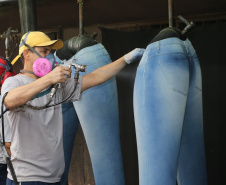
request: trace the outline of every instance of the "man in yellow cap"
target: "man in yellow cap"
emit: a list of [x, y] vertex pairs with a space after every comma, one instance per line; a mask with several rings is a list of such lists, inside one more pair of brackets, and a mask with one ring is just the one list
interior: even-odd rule
[[[128, 64], [137, 60], [141, 59], [144, 49], [136, 49], [125, 55], [117, 60], [94, 71], [78, 79], [77, 85], [72, 78], [68, 78], [71, 74], [71, 70], [69, 67], [61, 66], [56, 67], [48, 73], [39, 76], [41, 69], [35, 71], [37, 66], [43, 66], [42, 64], [34, 66], [37, 61], [51, 55], [50, 50], [62, 48], [64, 43], [60, 40], [51, 40], [44, 32], [33, 31], [27, 33], [22, 37], [19, 49], [19, 54], [12, 62], [13, 65], [20, 56], [24, 61], [24, 67], [23, 74], [8, 78], [4, 83], [2, 89], [2, 96], [8, 92], [4, 100], [4, 104], [11, 111], [8, 111], [8, 117], [12, 134], [11, 152], [12, 156], [12, 163], [14, 167], [18, 182], [26, 182], [27, 185], [37, 185], [49, 183], [54, 183], [58, 184], [64, 169], [64, 161], [62, 139], [62, 112], [60, 105], [50, 107], [46, 109], [36, 110], [30, 109], [27, 105], [39, 107], [46, 104], [53, 105], [63, 100], [71, 95], [68, 101], [80, 100], [82, 92], [89, 88], [103, 83], [114, 76], [124, 67]], [[62, 82], [62, 87], [57, 90], [51, 103], [49, 101], [49, 93], [47, 93], [51, 86]], [[13, 185], [13, 174], [8, 173], [7, 185]], [[45, 68], [48, 65], [44, 64]]]

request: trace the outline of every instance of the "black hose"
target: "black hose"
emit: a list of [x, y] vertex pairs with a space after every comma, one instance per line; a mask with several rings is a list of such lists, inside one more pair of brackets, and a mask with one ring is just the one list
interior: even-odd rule
[[40, 110], [48, 108], [55, 106], [56, 106], [65, 102], [72, 96], [77, 87], [79, 75], [79, 71], [76, 71], [74, 79], [75, 81], [75, 85], [73, 90], [71, 94], [66, 98], [60, 102], [58, 103], [52, 104], [54, 105], [49, 105], [51, 101], [51, 99], [46, 105], [42, 106], [33, 106], [29, 104], [27, 104], [23, 105], [23, 106], [36, 110]]
[[7, 91], [3, 96], [1, 104], [1, 117], [0, 115], [2, 122], [2, 138], [3, 142], [0, 144], [4, 145], [2, 146], [3, 152], [3, 154], [5, 157], [6, 162], [9, 169], [13, 178], [13, 180], [15, 184], [16, 185], [18, 184], [17, 177], [11, 161], [11, 158], [6, 149], [5, 142], [4, 127], [4, 113], [5, 113], [10, 109], [5, 109], [7, 110], [3, 111], [3, 107], [4, 101], [5, 98], [8, 93]]
[[2, 133], [3, 145], [5, 145], [5, 141], [4, 130], [4, 115], [3, 117], [4, 113], [5, 113], [10, 109], [5, 109], [7, 110], [3, 111], [3, 107], [4, 101], [5, 98], [8, 93], [8, 92], [4, 94], [2, 99], [1, 106], [1, 116], [2, 120], [1, 118], [2, 124]]
[[[6, 113], [9, 109], [7, 108], [4, 112], [3, 109], [4, 100], [5, 98], [8, 93], [7, 91], [2, 98], [1, 107], [1, 113], [0, 118], [2, 118], [2, 136], [3, 142], [0, 141], [0, 143], [3, 149], [3, 154], [5, 157], [7, 165], [10, 171], [14, 181], [15, 185], [18, 185], [17, 177], [12, 163], [11, 160], [11, 158], [6, 149], [5, 144], [4, 127], [4, 113]], [[68, 100], [73, 94], [77, 87], [79, 75], [79, 70], [76, 70], [75, 77], [74, 76], [75, 81], [75, 85], [73, 90], [71, 94], [66, 98], [62, 101], [58, 103], [51, 105], [47, 105], [52, 101], [50, 101], [45, 105], [41, 107], [34, 106], [28, 105], [25, 104], [26, 107], [34, 109], [39, 110], [47, 108], [61, 104]], [[56, 87], [58, 87], [57, 85]], [[5, 155], [6, 153], [6, 157]]]

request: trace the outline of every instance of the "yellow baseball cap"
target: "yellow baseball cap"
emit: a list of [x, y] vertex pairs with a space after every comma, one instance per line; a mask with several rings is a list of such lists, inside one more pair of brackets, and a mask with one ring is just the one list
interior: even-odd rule
[[27, 46], [26, 47], [22, 41], [22, 40], [28, 45], [31, 47], [40, 46], [48, 46], [52, 45], [52, 49], [58, 49], [62, 48], [64, 44], [62, 40], [51, 40], [45, 33], [38, 31], [31, 31], [26, 33], [22, 36], [21, 41], [19, 47], [19, 55], [16, 56], [11, 63], [13, 66], [15, 63], [21, 55], [22, 54], [24, 50], [29, 49]]

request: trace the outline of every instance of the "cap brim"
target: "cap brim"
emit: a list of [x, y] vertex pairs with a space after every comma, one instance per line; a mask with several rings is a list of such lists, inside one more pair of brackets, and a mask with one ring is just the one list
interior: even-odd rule
[[18, 57], [19, 59], [21, 55], [17, 55], [13, 60], [11, 63], [13, 66], [15, 63], [18, 59]]
[[58, 49], [62, 48], [64, 44], [62, 40], [50, 40], [52, 41], [47, 41], [39, 44], [34, 46], [48, 46], [52, 45], [52, 49]]

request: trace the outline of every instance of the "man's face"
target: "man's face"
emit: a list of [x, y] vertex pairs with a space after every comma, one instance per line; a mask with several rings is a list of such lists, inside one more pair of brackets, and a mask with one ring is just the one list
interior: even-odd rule
[[[52, 46], [40, 46], [38, 47], [34, 47], [35, 50], [44, 58], [51, 52]], [[33, 62], [39, 58], [41, 58], [35, 53], [33, 53], [30, 51], [31, 62], [32, 60]]]

